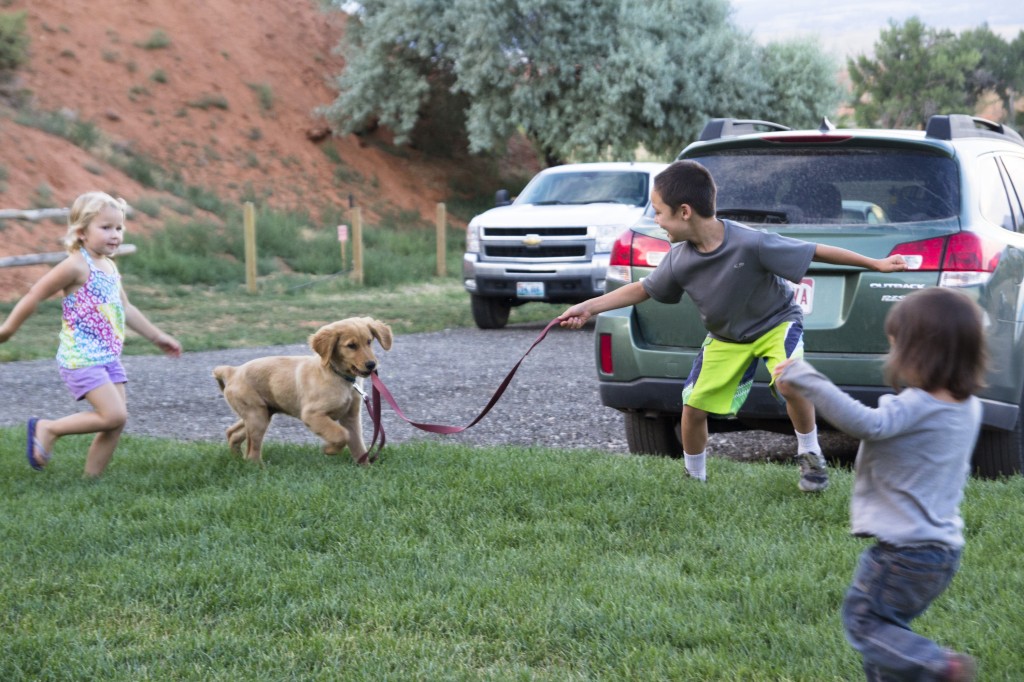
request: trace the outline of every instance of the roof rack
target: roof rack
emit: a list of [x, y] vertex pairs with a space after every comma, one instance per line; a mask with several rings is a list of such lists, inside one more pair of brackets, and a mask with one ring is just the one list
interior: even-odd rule
[[704, 127], [699, 137], [700, 142], [730, 136], [734, 136], [758, 132], [757, 128], [766, 128], [777, 131], [785, 131], [792, 130], [788, 127], [769, 121], [746, 119], [716, 118], [708, 121]]
[[926, 137], [944, 140], [977, 137], [984, 137], [1008, 139], [1024, 144], [1024, 140], [1019, 133], [1012, 129], [1003, 125], [984, 118], [960, 114], [950, 114], [946, 115], [934, 115], [929, 118], [926, 128]]

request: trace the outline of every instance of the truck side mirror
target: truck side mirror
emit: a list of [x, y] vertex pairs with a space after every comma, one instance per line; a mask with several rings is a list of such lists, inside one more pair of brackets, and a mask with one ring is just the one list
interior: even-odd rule
[[495, 194], [495, 206], [499, 207], [502, 206], [507, 206], [511, 204], [509, 191], [506, 189], [499, 189]]

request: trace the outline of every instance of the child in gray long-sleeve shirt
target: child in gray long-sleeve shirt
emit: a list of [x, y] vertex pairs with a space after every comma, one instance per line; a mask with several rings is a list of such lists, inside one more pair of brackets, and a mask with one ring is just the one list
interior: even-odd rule
[[848, 640], [862, 655], [867, 680], [974, 680], [973, 658], [941, 648], [938, 644], [911, 631], [910, 624], [947, 588], [958, 568], [964, 543], [963, 524], [959, 509], [981, 420], [981, 402], [972, 395], [981, 386], [986, 362], [981, 309], [965, 295], [952, 289], [930, 288], [911, 294], [891, 309], [884, 325], [891, 346], [886, 365], [887, 377], [899, 394], [883, 396], [874, 410], [847, 395], [802, 359], [781, 363], [776, 370], [777, 385], [782, 396], [802, 395], [812, 401], [820, 415], [836, 427], [862, 441], [856, 459], [851, 511], [852, 534], [876, 539], [876, 544], [863, 552], [843, 604], [842, 618]]

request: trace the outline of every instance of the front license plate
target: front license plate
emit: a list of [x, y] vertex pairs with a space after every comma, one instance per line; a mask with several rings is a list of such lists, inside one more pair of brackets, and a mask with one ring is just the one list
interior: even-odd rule
[[794, 300], [801, 308], [805, 316], [810, 314], [813, 310], [814, 288], [814, 278], [804, 278], [799, 284], [793, 285], [794, 289]]
[[516, 285], [517, 289], [516, 290], [517, 296], [523, 298], [543, 298], [545, 294], [544, 282], [517, 282]]

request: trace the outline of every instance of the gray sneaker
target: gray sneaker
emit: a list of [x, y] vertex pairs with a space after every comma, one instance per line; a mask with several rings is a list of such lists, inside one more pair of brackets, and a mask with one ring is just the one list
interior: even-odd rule
[[796, 459], [800, 467], [800, 474], [799, 489], [804, 492], [822, 492], [829, 486], [829, 479], [825, 460], [821, 453], [813, 452], [805, 452], [797, 454]]

